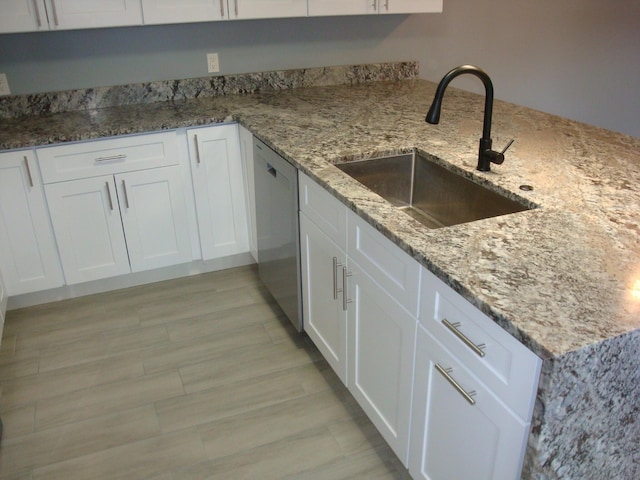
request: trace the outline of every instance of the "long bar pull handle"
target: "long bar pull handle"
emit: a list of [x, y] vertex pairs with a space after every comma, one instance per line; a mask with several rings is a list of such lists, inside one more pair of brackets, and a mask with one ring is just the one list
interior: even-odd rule
[[112, 197], [111, 190], [110, 182], [108, 181], [107, 180], [106, 185], [108, 198], [110, 210], [112, 211], [114, 210], [114, 206]]
[[377, 0], [373, 0], [372, 5], [371, 4], [373, 11], [375, 11], [377, 10]]
[[236, 19], [238, 16], [238, 11], [239, 13], [238, 6], [238, 0], [234, 0], [234, 6]]
[[125, 205], [128, 210], [130, 207], [128, 194], [127, 189], [124, 178], [122, 181], [123, 190], [124, 194]]
[[347, 281], [348, 277], [352, 277], [352, 273], [348, 273], [347, 270], [346, 266], [342, 266], [343, 276], [343, 286], [342, 290], [343, 298], [343, 311], [347, 311], [348, 304], [352, 303], [352, 299], [348, 299], [348, 290], [347, 285], [348, 285]]
[[450, 323], [446, 318], [441, 320], [445, 327], [447, 328], [476, 354], [481, 357], [485, 357], [485, 352], [482, 350], [487, 346], [484, 344], [476, 344], [472, 341], [457, 328], [460, 326], [460, 323]]
[[59, 26], [58, 15], [57, 13], [56, 0], [51, 0], [51, 2], [53, 13], [54, 24], [56, 27]]
[[42, 27], [42, 24], [40, 10], [37, 3], [36, 4], [36, 0], [32, 0], [32, 5], [34, 9], [36, 17], [37, 25], [38, 28]]
[[389, 9], [389, 0], [385, 0], [385, 9], [388, 13]]
[[333, 257], [333, 299], [336, 300], [339, 293], [343, 292], [343, 288], [338, 288], [338, 268], [343, 267], [344, 265], [338, 261], [337, 257]]
[[194, 136], [195, 145], [196, 157], [197, 164], [201, 164], [201, 160], [199, 146], [197, 134]]
[[27, 175], [29, 182], [30, 187], [34, 187], [34, 183], [30, 167], [28, 158], [25, 154], [25, 156], [23, 156], [26, 168]]
[[445, 378], [465, 399], [470, 405], [475, 405], [476, 401], [472, 397], [477, 393], [474, 391], [466, 392], [462, 386], [457, 383], [450, 374], [453, 370], [449, 368], [447, 369], [443, 368], [440, 364], [436, 363], [435, 367]]
[[224, 10], [224, 4], [226, 0], [220, 0], [220, 8], [221, 18], [224, 18], [225, 15]]
[[128, 157], [127, 156], [126, 154], [119, 154], [115, 155], [95, 158], [95, 162], [97, 163], [111, 161], [124, 160]]

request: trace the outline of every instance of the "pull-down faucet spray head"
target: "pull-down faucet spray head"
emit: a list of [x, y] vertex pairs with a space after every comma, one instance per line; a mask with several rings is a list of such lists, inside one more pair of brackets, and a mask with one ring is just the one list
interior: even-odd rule
[[470, 65], [462, 65], [451, 70], [443, 77], [438, 86], [431, 106], [426, 116], [426, 122], [433, 124], [439, 123], [442, 101], [446, 88], [453, 79], [462, 74], [471, 74], [477, 76], [483, 82], [485, 89], [485, 101], [483, 127], [483, 133], [479, 143], [479, 149], [477, 170], [482, 171], [489, 171], [491, 163], [501, 164], [504, 160], [504, 153], [510, 144], [502, 152], [492, 151], [491, 129], [493, 98], [494, 95], [492, 82], [488, 74], [478, 67]]

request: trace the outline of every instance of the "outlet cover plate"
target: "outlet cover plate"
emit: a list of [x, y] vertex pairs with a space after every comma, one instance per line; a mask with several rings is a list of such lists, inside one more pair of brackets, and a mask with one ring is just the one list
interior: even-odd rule
[[208, 72], [211, 73], [216, 73], [220, 71], [218, 53], [208, 53], [207, 56], [207, 60]]
[[0, 96], [6, 95], [10, 95], [11, 94], [6, 74], [2, 73], [0, 73]]

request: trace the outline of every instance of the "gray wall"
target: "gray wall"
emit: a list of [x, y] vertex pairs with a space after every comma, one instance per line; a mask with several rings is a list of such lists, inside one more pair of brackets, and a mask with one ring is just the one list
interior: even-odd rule
[[[421, 76], [436, 81], [451, 67], [464, 63], [478, 64], [493, 77], [497, 97], [506, 100], [640, 137], [640, 96], [637, 91], [640, 81], [640, 0], [605, 2], [598, 0], [444, 0], [444, 14], [286, 19], [140, 27], [0, 35], [0, 71], [7, 74], [13, 93], [25, 93], [203, 76], [207, 75], [205, 56], [206, 52], [219, 52], [222, 74], [346, 64], [417, 59], [421, 65]], [[453, 85], [477, 91], [480, 85], [476, 78], [459, 78]]]

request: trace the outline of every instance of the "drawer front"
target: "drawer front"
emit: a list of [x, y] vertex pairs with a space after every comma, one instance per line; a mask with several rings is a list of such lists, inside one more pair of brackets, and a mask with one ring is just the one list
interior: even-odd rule
[[422, 301], [419, 322], [448, 349], [465, 363], [466, 367], [483, 382], [516, 413], [527, 422], [532, 412], [541, 364], [541, 360], [513, 337], [428, 271], [423, 270]]
[[175, 131], [157, 134], [139, 135], [40, 148], [36, 150], [44, 184], [125, 172], [179, 164], [179, 153]]
[[418, 262], [405, 253], [401, 249], [353, 212], [348, 211], [348, 255], [355, 261], [381, 286], [414, 317], [418, 315], [418, 300], [420, 292], [420, 286], [421, 268]]
[[343, 250], [346, 250], [347, 222], [347, 207], [325, 190], [309, 177], [303, 173], [299, 171], [299, 209], [310, 219]]

